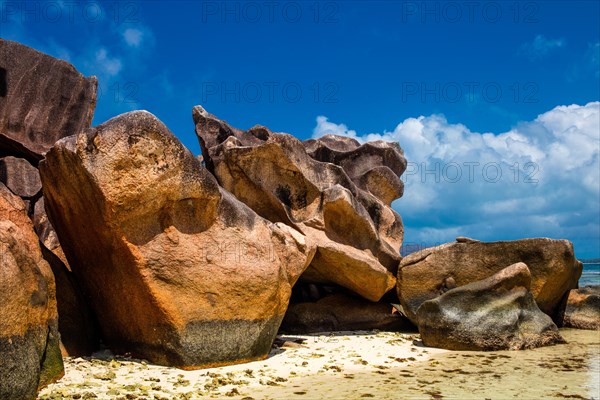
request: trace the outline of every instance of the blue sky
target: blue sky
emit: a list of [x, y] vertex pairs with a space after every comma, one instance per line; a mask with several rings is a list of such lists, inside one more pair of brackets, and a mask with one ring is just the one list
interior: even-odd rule
[[195, 154], [200, 151], [193, 129], [191, 107], [199, 103], [212, 113], [243, 129], [258, 124], [305, 139], [327, 133], [347, 134], [362, 140], [382, 138], [399, 141], [411, 163], [405, 177], [406, 195], [393, 205], [404, 217], [407, 243], [434, 244], [452, 240], [458, 233], [485, 240], [513, 239], [530, 235], [572, 239], [579, 257], [600, 256], [599, 110], [600, 90], [600, 1], [474, 1], [470, 2], [354, 1], [251, 1], [39, 2], [5, 1], [0, 3], [0, 37], [18, 41], [73, 63], [83, 74], [99, 76], [100, 90], [94, 125], [131, 109], [146, 109], [158, 116]]

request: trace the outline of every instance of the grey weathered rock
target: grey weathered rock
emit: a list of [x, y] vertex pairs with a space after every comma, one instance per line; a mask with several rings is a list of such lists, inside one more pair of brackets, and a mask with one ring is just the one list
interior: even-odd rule
[[390, 206], [392, 201], [399, 198], [403, 195], [404, 186], [399, 177], [404, 173], [407, 163], [402, 150], [397, 142], [373, 141], [362, 145], [354, 139], [346, 137], [333, 135], [326, 135], [317, 139], [310, 139], [303, 142], [307, 152], [311, 157], [318, 161], [332, 163], [341, 167], [357, 186], [373, 195], [386, 205]]
[[117, 352], [130, 352], [156, 363], [187, 368], [242, 362], [266, 357], [286, 310], [293, 285], [312, 259], [315, 249], [310, 240], [286, 225], [269, 223], [217, 185], [216, 180], [157, 118], [145, 111], [136, 111], [116, 117], [93, 129], [58, 141], [40, 165], [47, 211], [76, 277], [89, 297], [102, 329], [104, 341]]
[[0, 159], [0, 181], [15, 194], [23, 198], [31, 198], [37, 195], [41, 195], [40, 191], [42, 187], [38, 170], [25, 159], [9, 156]]
[[90, 126], [93, 116], [96, 100], [97, 82], [95, 77], [87, 78], [80, 74], [71, 64], [42, 53], [16, 42], [0, 39], [0, 152], [26, 158], [35, 163], [40, 160], [45, 152], [60, 138], [75, 134]]
[[583, 329], [596, 330], [600, 329], [600, 285], [588, 286], [578, 289], [574, 289], [570, 290], [560, 315], [562, 326]]
[[538, 308], [530, 291], [531, 275], [526, 265], [518, 262], [502, 270], [489, 278], [452, 289], [438, 297], [424, 302], [417, 310], [417, 321], [423, 343], [427, 346], [456, 350], [477, 350], [481, 351], [526, 349], [555, 344], [565, 343], [552, 320]]
[[462, 241], [424, 249], [403, 258], [398, 273], [397, 292], [407, 317], [416, 324], [416, 310], [424, 301], [435, 298], [452, 288], [487, 278], [509, 265], [520, 262], [527, 264], [532, 276], [531, 292], [541, 310], [554, 318], [558, 307], [564, 295], [571, 289], [575, 288], [582, 271], [582, 265], [575, 257], [572, 243], [566, 240], [555, 240], [543, 238], [534, 238], [512, 241], [489, 242]]
[[401, 148], [395, 143], [377, 142], [361, 145], [351, 139], [336, 137], [327, 137], [302, 143], [291, 135], [272, 132], [261, 126], [256, 126], [247, 131], [236, 129], [197, 106], [192, 111], [206, 166], [217, 178], [220, 184], [263, 217], [273, 222], [282, 222], [297, 229], [317, 243], [318, 249], [313, 261], [301, 279], [304, 283], [336, 284], [347, 288], [369, 300], [377, 301], [394, 286], [396, 273], [400, 258], [399, 251], [403, 236], [403, 228], [400, 216], [389, 207], [390, 201], [402, 195], [402, 184], [399, 178], [407, 166]]
[[42, 256], [38, 240], [21, 199], [11, 193], [4, 185], [0, 183], [0, 398], [4, 400], [19, 399], [36, 399], [38, 389], [62, 377], [64, 373], [62, 359], [60, 351], [54, 278], [49, 266]]

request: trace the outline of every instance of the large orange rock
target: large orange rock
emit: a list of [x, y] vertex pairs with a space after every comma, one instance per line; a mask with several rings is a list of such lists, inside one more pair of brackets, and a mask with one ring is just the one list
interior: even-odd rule
[[569, 290], [577, 287], [577, 283], [582, 271], [582, 265], [575, 257], [572, 243], [566, 240], [555, 240], [544, 238], [525, 239], [513, 241], [481, 242], [459, 237], [457, 242], [421, 250], [404, 258], [398, 271], [397, 291], [405, 314], [416, 325], [416, 311], [423, 302], [434, 298], [453, 288], [484, 279], [498, 272], [508, 265], [520, 262], [527, 264], [532, 276], [531, 291], [540, 309], [554, 318], [562, 298]]
[[25, 205], [20, 198], [13, 194], [0, 182], [0, 398], [4, 400], [17, 399], [35, 399], [39, 389], [63, 376], [64, 370], [60, 351], [54, 278], [49, 266], [42, 256], [38, 240], [26, 212]]
[[293, 227], [314, 240], [319, 245], [314, 260], [301, 278], [304, 283], [335, 284], [345, 287], [371, 301], [377, 301], [395, 285], [395, 276], [400, 260], [399, 251], [403, 236], [402, 218], [390, 208], [391, 201], [402, 195], [402, 183], [399, 178], [406, 168], [406, 161], [397, 143], [375, 142], [362, 145], [352, 139], [330, 136], [304, 143], [288, 134], [274, 133], [259, 125], [245, 132], [232, 127], [197, 105], [192, 111], [206, 166], [217, 178], [220, 184], [263, 217], [273, 222], [282, 222]]
[[158, 119], [148, 112], [138, 111], [118, 116], [95, 128], [57, 142], [40, 166], [47, 211], [75, 275], [90, 298], [102, 329], [103, 339], [115, 352], [129, 352], [159, 364], [190, 368], [249, 361], [267, 356], [288, 304], [292, 286], [311, 261], [315, 248], [310, 241], [294, 229], [267, 221], [220, 187], [215, 179]]
[[485, 279], [452, 289], [434, 299], [424, 302], [417, 310], [418, 327], [423, 343], [428, 346], [454, 350], [475, 350], [480, 351], [503, 350], [520, 350], [555, 344], [564, 343], [564, 339], [559, 334], [558, 329], [549, 316], [540, 311], [529, 289], [532, 281], [530, 271], [524, 263], [516, 263]]
[[60, 138], [77, 133], [90, 126], [93, 116], [96, 102], [97, 82], [95, 77], [86, 78], [70, 64], [18, 43], [0, 39], [0, 153], [4, 152], [17, 156], [27, 158], [34, 163], [40, 160], [45, 152]]

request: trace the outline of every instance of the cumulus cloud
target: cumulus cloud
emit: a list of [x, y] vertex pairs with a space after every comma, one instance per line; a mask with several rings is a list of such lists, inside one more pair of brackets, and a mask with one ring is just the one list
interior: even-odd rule
[[320, 137], [328, 134], [348, 136], [348, 137], [357, 138], [357, 133], [353, 130], [349, 130], [345, 124], [337, 124], [329, 122], [327, 117], [323, 116], [317, 116], [317, 125], [314, 130], [313, 137]]
[[140, 47], [141, 44], [144, 37], [144, 33], [141, 30], [133, 28], [127, 28], [123, 33], [123, 37], [128, 46], [135, 47]]
[[353, 137], [361, 142], [376, 140], [398, 141], [404, 150], [409, 164], [403, 178], [405, 185], [405, 196], [394, 203], [394, 208], [404, 217], [407, 242], [429, 245], [453, 240], [459, 234], [486, 240], [510, 239], [533, 236], [569, 238], [579, 244], [581, 251], [597, 254], [600, 235], [600, 101], [582, 105], [559, 106], [540, 115], [532, 121], [524, 122], [503, 133], [475, 132], [462, 124], [450, 123], [442, 114], [409, 118], [398, 124], [393, 131], [360, 135], [343, 124], [337, 124], [322, 116], [318, 117], [313, 137], [331, 133]]
[[566, 43], [565, 39], [561, 38], [557, 39], [547, 39], [544, 35], [538, 34], [531, 42], [527, 42], [522, 45], [520, 49], [520, 52], [527, 55], [530, 59], [537, 59], [542, 58], [547, 55], [551, 51], [555, 49], [564, 47]]

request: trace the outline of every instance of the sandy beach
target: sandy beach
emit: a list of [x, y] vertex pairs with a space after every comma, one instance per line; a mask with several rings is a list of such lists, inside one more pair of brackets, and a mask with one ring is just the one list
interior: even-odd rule
[[39, 399], [85, 398], [114, 399], [191, 399], [208, 398], [265, 399], [301, 398], [306, 399], [417, 398], [430, 399], [453, 398], [527, 399], [552, 398], [600, 399], [600, 331], [560, 330], [568, 344], [518, 352], [456, 352], [423, 347], [417, 333], [375, 332], [342, 332], [319, 335], [280, 335], [267, 360], [224, 367], [189, 371], [152, 365], [140, 360], [113, 355], [107, 351], [90, 358], [65, 358], [65, 378], [40, 392]]
[[[307, 378], [321, 378], [336, 385], [351, 387], [356, 374], [369, 374], [375, 377], [394, 379], [391, 370], [406, 368], [427, 360], [434, 354], [443, 354], [445, 350], [425, 348], [416, 345], [420, 335], [411, 333], [377, 332], [362, 332], [358, 331], [318, 335], [279, 335], [268, 358], [261, 361], [216, 368], [188, 371], [152, 365], [140, 360], [134, 360], [123, 357], [113, 357], [110, 352], [98, 353], [93, 358], [65, 358], [65, 377], [55, 384], [49, 386], [40, 393], [39, 399], [68, 398], [93, 398], [92, 393], [99, 398], [175, 398], [192, 399], [204, 397], [221, 398], [278, 398], [285, 397], [312, 398], [314, 390], [320, 388], [305, 384]], [[370, 389], [365, 388], [363, 395], [368, 398]]]

